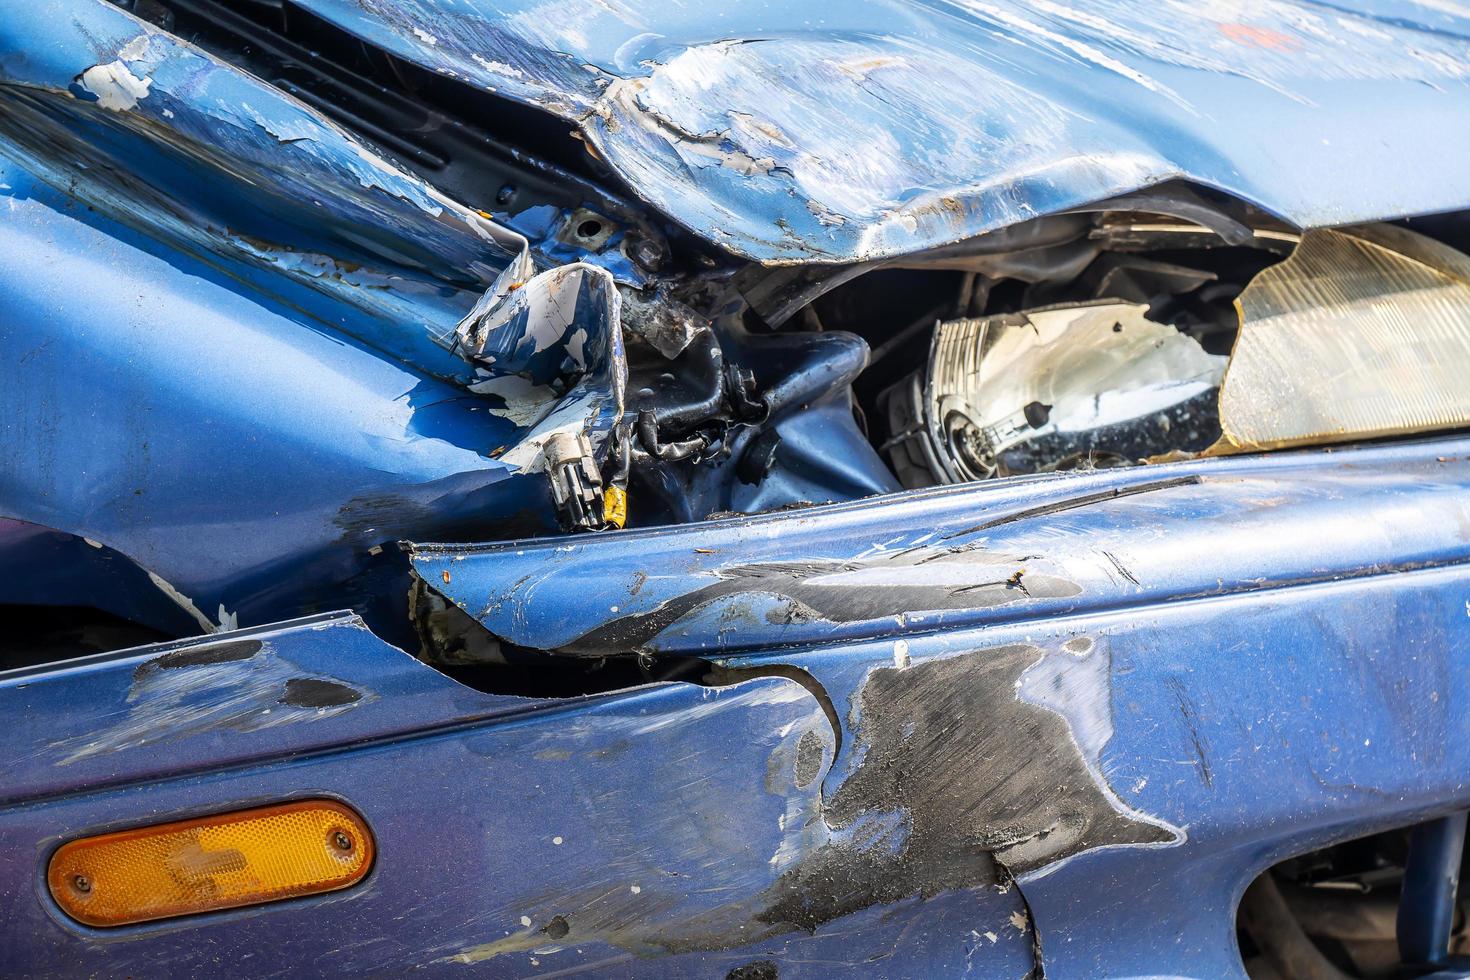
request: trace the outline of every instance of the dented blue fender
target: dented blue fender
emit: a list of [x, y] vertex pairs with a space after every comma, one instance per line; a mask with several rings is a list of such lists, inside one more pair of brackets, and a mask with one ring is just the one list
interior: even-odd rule
[[[812, 851], [822, 776], [832, 760], [835, 735], [817, 699], [798, 683], [774, 676], [711, 690], [675, 684], [571, 702], [534, 702], [471, 692], [376, 638], [351, 615], [337, 615], [6, 676], [0, 686], [6, 717], [23, 720], [7, 744], [35, 755], [6, 779], [0, 845], [6, 871], [1, 882], [0, 966], [7, 975], [70, 976], [85, 972], [188, 976], [215, 969], [262, 975], [539, 975], [569, 966], [670, 975], [721, 975], [755, 962], [794, 957], [857, 966], [878, 952], [902, 975], [958, 970], [975, 950], [970, 930], [982, 927], [1005, 940], [985, 941], [984, 961], [1019, 976], [1031, 967], [1030, 942], [1011, 921], [1025, 922], [1016, 890], [947, 895], [853, 916], [841, 928], [809, 936], [770, 913], [791, 890], [789, 875]], [[58, 842], [95, 829], [299, 796], [340, 798], [366, 818], [376, 841], [376, 863], [362, 888], [278, 906], [111, 930], [79, 928], [38, 891], [34, 877]]]
[[[1465, 806], [1470, 746], [1463, 707], [1470, 688], [1454, 657], [1470, 636], [1464, 499], [1470, 487], [1470, 442], [1440, 442], [1014, 481], [656, 532], [628, 532], [563, 543], [417, 548], [418, 570], [503, 638], [592, 655], [606, 646], [699, 655], [726, 672], [718, 688], [668, 685], [585, 699], [551, 701], [476, 694], [376, 639], [350, 616], [336, 616], [0, 676], [0, 704], [16, 726], [1, 822], [8, 966], [43, 976], [93, 968], [195, 972], [207, 963], [269, 957], [259, 972], [474, 972], [500, 976], [587, 969], [652, 975], [721, 974], [748, 967], [804, 977], [862, 964], [888, 975], [1025, 975], [1038, 954], [1049, 976], [1238, 974], [1234, 899], [1261, 867], [1324, 844]], [[363, 812], [378, 839], [379, 861], [364, 888], [322, 898], [105, 932], [71, 924], [39, 889], [39, 870], [61, 840], [127, 825], [305, 795], [339, 797]], [[717, 643], [718, 623], [740, 631], [741, 643]]]
[[[103, 0], [49, 0], [0, 8], [0, 602], [89, 607], [184, 639], [0, 673], [0, 715], [10, 728], [0, 793], [0, 975], [520, 976], [592, 973], [772, 980], [863, 970], [889, 977], [1241, 975], [1235, 907], [1248, 881], [1282, 858], [1470, 807], [1470, 512], [1470, 442], [1462, 437], [1035, 477], [897, 494], [854, 414], [850, 388], [868, 356], [853, 334], [746, 331], [747, 299], [708, 300], [715, 328], [733, 365], [753, 364], [762, 399], [729, 439], [748, 449], [763, 424], [790, 444], [781, 479], [739, 483], [733, 453], [691, 480], [677, 525], [559, 536], [548, 442], [575, 433], [600, 466], [629, 418], [628, 289], [653, 280], [629, 255], [555, 241], [548, 215], [454, 199], [292, 93]], [[828, 266], [839, 276], [1175, 180], [1219, 192], [1299, 229], [1470, 208], [1470, 108], [1470, 19], [1440, 3], [1251, 1], [1199, 12], [1183, 1], [866, 0], [853, 3], [625, 4], [586, 0], [293, 0], [303, 10], [401, 60], [540, 112], [583, 139], [600, 171], [691, 242], [691, 278], [733, 276], [740, 263]], [[66, 840], [311, 796], [340, 799], [364, 816], [377, 859], [361, 886], [317, 897], [104, 930], [72, 921], [46, 892], [46, 861]], [[409, 588], [524, 664], [656, 663], [688, 678], [575, 697], [485, 694], [420, 660], [403, 599]], [[701, 520], [726, 506], [768, 514]]]
[[[376, 596], [395, 573], [381, 555], [401, 538], [452, 528], [472, 537], [557, 527], [539, 451], [550, 433], [573, 426], [600, 448], [622, 411], [624, 371], [618, 295], [606, 270], [574, 264], [538, 276], [524, 237], [447, 198], [288, 95], [99, 0], [11, 7], [0, 15], [0, 310], [0, 358], [11, 366], [0, 389], [0, 516], [94, 541], [146, 568], [206, 631], [221, 624], [260, 623], [349, 603], [377, 619]], [[135, 604], [121, 612], [150, 622]]]
[[801, 910], [816, 922], [881, 881], [887, 898], [957, 889], [988, 894], [977, 854], [987, 854], [1019, 881], [1049, 976], [1233, 976], [1241, 970], [1234, 932], [1235, 900], [1256, 873], [1287, 856], [1466, 805], [1467, 674], [1454, 663], [1469, 634], [1470, 539], [1465, 522], [1470, 442], [1446, 442], [1020, 479], [647, 533], [631, 532], [568, 543], [416, 547], [418, 572], [502, 640], [574, 656], [600, 656], [614, 649], [700, 657], [731, 672], [793, 670], [823, 695], [841, 743], [821, 799], [826, 841], [814, 856]]

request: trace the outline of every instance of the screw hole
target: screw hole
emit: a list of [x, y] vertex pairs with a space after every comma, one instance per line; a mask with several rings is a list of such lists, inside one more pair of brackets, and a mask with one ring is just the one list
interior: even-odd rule
[[586, 220], [579, 224], [576, 230], [578, 236], [584, 238], [594, 238], [602, 231], [602, 225], [599, 221], [593, 220]]

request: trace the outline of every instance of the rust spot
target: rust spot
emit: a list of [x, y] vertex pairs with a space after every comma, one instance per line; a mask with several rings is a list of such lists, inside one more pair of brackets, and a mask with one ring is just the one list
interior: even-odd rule
[[447, 569], [442, 572], [442, 580], [446, 585], [450, 583], [451, 579], [450, 573]]

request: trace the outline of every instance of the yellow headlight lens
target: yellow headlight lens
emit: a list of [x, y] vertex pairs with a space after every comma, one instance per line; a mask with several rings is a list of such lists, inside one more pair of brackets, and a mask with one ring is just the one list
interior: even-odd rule
[[66, 914], [89, 926], [113, 926], [261, 903], [342, 889], [360, 881], [371, 867], [375, 848], [367, 826], [357, 814], [335, 801], [310, 800], [146, 827], [72, 841], [59, 848], [48, 865], [49, 891]]

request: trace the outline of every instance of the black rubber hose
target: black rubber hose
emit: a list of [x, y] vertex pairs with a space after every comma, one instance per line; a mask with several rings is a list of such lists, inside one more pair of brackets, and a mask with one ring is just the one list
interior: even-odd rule
[[707, 447], [708, 442], [700, 436], [681, 441], [661, 444], [658, 440], [658, 422], [653, 410], [645, 408], [638, 412], [636, 424], [639, 441], [644, 451], [654, 458], [667, 462], [676, 462], [697, 454]]

